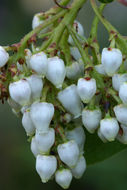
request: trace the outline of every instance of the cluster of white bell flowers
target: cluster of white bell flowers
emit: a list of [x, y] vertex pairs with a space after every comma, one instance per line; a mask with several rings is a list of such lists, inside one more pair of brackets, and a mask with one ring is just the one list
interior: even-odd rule
[[[123, 57], [121, 51], [116, 48], [104, 48], [102, 51], [101, 60], [101, 64], [93, 66], [93, 69], [104, 79], [109, 80], [110, 88], [115, 92], [117, 97], [121, 102], [121, 104], [114, 103], [112, 109], [112, 113], [108, 107], [108, 113], [101, 104], [99, 99], [103, 99], [104, 93], [101, 92], [106, 89], [98, 89], [98, 82], [95, 75], [94, 76], [86, 74], [84, 64], [80, 53], [71, 36], [68, 39], [72, 61], [70, 65], [66, 64], [60, 53], [60, 51], [54, 56], [48, 54], [44, 51], [33, 52], [32, 48], [30, 49], [25, 49], [25, 62], [22, 66], [19, 61], [16, 64], [17, 69], [22, 73], [18, 77], [14, 77], [9, 86], [9, 95], [8, 102], [15, 114], [21, 115], [22, 119], [22, 124], [27, 135], [31, 140], [31, 150], [36, 159], [36, 170], [44, 184], [54, 177], [56, 181], [61, 187], [65, 189], [69, 188], [73, 177], [78, 179], [82, 177], [86, 169], [86, 161], [84, 155], [84, 148], [86, 139], [85, 130], [92, 134], [96, 132], [98, 136], [104, 143], [112, 141], [116, 139], [122, 143], [127, 145], [127, 75], [125, 71], [120, 71], [123, 63]], [[9, 55], [4, 48], [0, 46], [0, 68], [4, 67], [7, 63], [9, 59]], [[79, 41], [82, 39], [79, 36], [84, 36], [84, 30], [81, 24], [77, 21], [75, 21], [73, 26], [75, 31], [77, 32]], [[32, 25], [33, 29], [43, 23], [42, 14], [40, 13], [34, 16]], [[24, 74], [24, 69], [28, 71], [27, 74]], [[40, 32], [46, 32], [44, 29]], [[123, 133], [119, 133], [121, 129]]]

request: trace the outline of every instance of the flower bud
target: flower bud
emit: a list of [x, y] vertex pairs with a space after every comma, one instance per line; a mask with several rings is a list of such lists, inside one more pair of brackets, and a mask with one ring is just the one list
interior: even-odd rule
[[58, 94], [58, 100], [60, 101], [67, 111], [74, 115], [75, 118], [77, 118], [81, 115], [82, 105], [82, 104], [78, 95], [76, 85], [72, 85], [68, 87], [62, 91], [61, 90]]
[[34, 15], [32, 23], [32, 29], [34, 29], [40, 25], [41, 23], [42, 25], [44, 21], [42, 20], [40, 20], [39, 16], [41, 16], [41, 13], [38, 13]]
[[68, 140], [74, 140], [77, 144], [79, 148], [79, 149], [81, 153], [84, 149], [85, 140], [86, 138], [85, 133], [82, 127], [80, 126], [81, 127], [77, 127], [71, 130], [67, 130], [65, 131], [65, 135]]
[[68, 169], [63, 169], [61, 170], [57, 170], [55, 175], [55, 179], [58, 184], [64, 189], [68, 189], [72, 180], [72, 174], [70, 170]]
[[37, 156], [39, 153], [39, 151], [37, 147], [35, 137], [33, 137], [31, 143], [31, 150], [35, 157], [37, 157]]
[[58, 145], [57, 150], [60, 158], [65, 164], [71, 168], [73, 168], [76, 164], [78, 160], [79, 154], [79, 149], [77, 144], [74, 140], [70, 140], [72, 141], [69, 141], [63, 144]]
[[127, 144], [127, 126], [125, 125], [121, 125], [122, 133], [121, 135], [120, 132], [117, 136], [117, 140], [122, 143], [125, 144]]
[[38, 149], [42, 155], [43, 154], [48, 153], [53, 144], [54, 144], [55, 140], [55, 132], [53, 128], [50, 128], [48, 132], [40, 133], [40, 132], [36, 130], [35, 138], [37, 147], [38, 147]]
[[42, 155], [38, 155], [36, 159], [36, 168], [37, 172], [39, 175], [43, 183], [46, 183], [52, 176], [55, 172], [57, 167], [57, 161], [55, 157], [56, 156], [48, 156]]
[[28, 82], [24, 79], [21, 79], [21, 80], [14, 82], [9, 85], [9, 92], [12, 99], [17, 103], [23, 106], [27, 105], [30, 101], [31, 93], [31, 89]]
[[114, 74], [112, 78], [112, 84], [113, 88], [117, 91], [119, 91], [121, 85], [125, 82], [127, 82], [127, 74]]
[[30, 116], [30, 112], [29, 111], [25, 111], [27, 112], [24, 112], [22, 119], [22, 124], [28, 136], [32, 136], [33, 135], [35, 131], [35, 127], [32, 121]]
[[32, 55], [31, 51], [28, 49], [23, 50], [25, 51], [25, 57], [26, 63], [28, 68], [30, 69], [30, 59]]
[[43, 88], [43, 82], [41, 78], [37, 75], [33, 74], [35, 75], [31, 75], [30, 77], [26, 78], [26, 79], [28, 82], [31, 88], [31, 95], [32, 101], [40, 99], [42, 90]]
[[102, 120], [101, 119], [100, 126], [100, 131], [105, 138], [109, 141], [114, 141], [114, 140], [116, 137], [118, 133], [119, 129], [119, 125], [116, 119], [114, 118], [106, 118]]
[[7, 63], [9, 59], [9, 55], [1, 45], [0, 48], [0, 69], [2, 67]]
[[122, 104], [115, 106], [114, 109], [115, 115], [118, 121], [124, 125], [127, 125], [127, 106]]
[[104, 67], [106, 73], [110, 76], [112, 76], [119, 68], [122, 63], [122, 54], [120, 50], [115, 48], [104, 48], [102, 52], [102, 63]]
[[85, 80], [87, 79], [81, 78], [78, 80], [77, 86], [77, 90], [79, 95], [81, 99], [84, 103], [88, 103], [92, 98], [95, 94], [96, 92], [96, 83], [95, 79]]
[[123, 103], [126, 104], [127, 104], [127, 82], [123, 82], [125, 83], [121, 84], [119, 91], [119, 96]]
[[84, 173], [86, 169], [86, 161], [84, 157], [85, 156], [80, 156], [77, 163], [75, 167], [71, 169], [71, 171], [74, 177], [77, 179], [81, 178]]
[[60, 121], [64, 123], [68, 123], [72, 121], [72, 115], [68, 113], [67, 113], [63, 115], [61, 115], [60, 120]]
[[57, 87], [55, 88], [61, 88], [64, 80], [65, 79], [66, 71], [65, 66], [63, 60], [58, 57], [51, 57], [53, 58], [49, 58], [48, 61], [48, 67], [46, 75], [47, 79]]
[[77, 80], [79, 78], [84, 76], [84, 65], [82, 61], [81, 63], [81, 59], [79, 62], [74, 61], [73, 63], [72, 61], [72, 64], [68, 66], [66, 66], [66, 75], [68, 79]]
[[96, 65], [95, 68], [98, 73], [104, 75], [106, 75], [106, 73], [104, 69], [104, 65], [100, 64], [98, 65]]
[[104, 143], [109, 142], [107, 140], [103, 135], [100, 130], [100, 128], [98, 128], [97, 134], [98, 136], [102, 141]]
[[[77, 33], [81, 36], [84, 36], [84, 31], [83, 27], [80, 22], [79, 22], [76, 20], [75, 19], [73, 26], [73, 27]], [[68, 41], [71, 45], [75, 45], [75, 44], [70, 34], [68, 40]], [[78, 36], [79, 40], [80, 40], [80, 39]]]
[[54, 114], [54, 106], [52, 104], [44, 102], [41, 103], [41, 102], [37, 103], [33, 103], [30, 110], [30, 115], [33, 122], [37, 130], [41, 132], [48, 132], [49, 126]]
[[30, 68], [38, 74], [44, 76], [46, 75], [47, 70], [47, 66], [48, 60], [46, 54], [44, 52], [40, 52], [40, 53], [35, 54], [31, 56], [30, 61]]
[[92, 110], [84, 109], [82, 112], [82, 120], [83, 124], [87, 130], [91, 133], [94, 133], [95, 131], [99, 126], [101, 118], [102, 117], [101, 110], [99, 109]]
[[17, 62], [17, 69], [22, 72], [23, 72], [23, 65], [19, 64], [19, 62]]
[[71, 54], [76, 61], [78, 61], [81, 57], [81, 55], [78, 49], [79, 48], [72, 46], [74, 47], [70, 47], [70, 50]]

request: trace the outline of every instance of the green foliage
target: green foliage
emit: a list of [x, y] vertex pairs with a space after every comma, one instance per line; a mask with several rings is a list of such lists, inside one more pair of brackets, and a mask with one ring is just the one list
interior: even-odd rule
[[115, 0], [98, 0], [102, 3], [110, 3], [114, 1]]
[[92, 134], [92, 135], [87, 132], [86, 135], [86, 142], [84, 150], [86, 159], [87, 161], [87, 165], [91, 165], [101, 161], [103, 161], [108, 158], [121, 151], [125, 149], [126, 147], [127, 149], [127, 145], [124, 145], [116, 141], [107, 143], [103, 143], [98, 137], [97, 134]]

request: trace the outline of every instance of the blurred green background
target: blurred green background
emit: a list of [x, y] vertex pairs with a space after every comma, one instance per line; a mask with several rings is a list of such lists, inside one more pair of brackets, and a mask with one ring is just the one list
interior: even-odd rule
[[[35, 170], [35, 159], [32, 154], [30, 150], [30, 146], [27, 140], [24, 130], [21, 125], [21, 120], [15, 117], [7, 104], [4, 105], [0, 104], [0, 190], [33, 190], [37, 189], [39, 190], [43, 189], [48, 190], [61, 189], [52, 181], [46, 184], [45, 185], [41, 183], [40, 179]], [[19, 41], [25, 34], [31, 30], [31, 23], [33, 14], [37, 12], [46, 10], [53, 5], [53, 0], [0, 0], [0, 44], [5, 45], [15, 43]], [[81, 180], [73, 180], [70, 190], [76, 189], [95, 190], [127, 190], [127, 151], [124, 151], [105, 161], [101, 163], [88, 167], [86, 172], [84, 176]], [[106, 7], [104, 14], [113, 24], [115, 26], [116, 26], [123, 35], [127, 35], [127, 8], [116, 2]], [[88, 2], [81, 11], [77, 19], [84, 25], [85, 31], [86, 36], [88, 36], [90, 29], [91, 22], [94, 14]], [[100, 23], [99, 32], [99, 39], [101, 47], [105, 47], [108, 43], [107, 39], [107, 33]]]

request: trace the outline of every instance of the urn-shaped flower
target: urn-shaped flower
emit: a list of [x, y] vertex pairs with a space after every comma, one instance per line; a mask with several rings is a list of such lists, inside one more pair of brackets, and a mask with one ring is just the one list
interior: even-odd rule
[[68, 189], [72, 180], [72, 174], [70, 170], [68, 169], [60, 169], [62, 170], [57, 170], [55, 175], [55, 179], [57, 183], [58, 184], [64, 189]]
[[100, 131], [105, 138], [109, 141], [114, 141], [118, 133], [119, 129], [119, 125], [116, 119], [117, 118], [106, 118], [102, 120], [101, 119], [100, 126]]
[[113, 76], [113, 75], [119, 68], [122, 63], [122, 54], [120, 50], [115, 48], [104, 48], [102, 52], [102, 58], [101, 62], [102, 60], [102, 65], [104, 66], [105, 72], [108, 74], [106, 75], [112, 76]]
[[77, 86], [77, 90], [80, 97], [83, 102], [86, 103], [90, 102], [90, 101], [95, 94], [96, 92], [96, 80], [92, 78], [93, 79], [88, 79], [80, 78], [78, 81]]
[[29, 104], [31, 96], [31, 89], [29, 84], [26, 79], [21, 79], [21, 80], [11, 83], [10, 82], [9, 88], [9, 92], [12, 99], [17, 103], [23, 106], [27, 105], [28, 104]]
[[79, 154], [79, 149], [77, 144], [74, 140], [70, 140], [72, 141], [69, 141], [65, 143], [58, 145], [57, 150], [60, 158], [65, 164], [71, 168], [73, 168], [76, 164], [78, 160]]
[[79, 117], [81, 114], [82, 107], [82, 103], [81, 103], [79, 95], [78, 96], [76, 85], [72, 85], [68, 87], [58, 93], [58, 100], [61, 102], [65, 109], [73, 115], [74, 115], [75, 118]]
[[31, 76], [26, 78], [26, 79], [28, 82], [31, 88], [31, 97], [32, 101], [40, 99], [43, 87], [43, 82], [41, 78], [37, 75], [34, 74], [32, 75]]
[[53, 58], [49, 58], [48, 61], [48, 66], [46, 76], [48, 80], [56, 86], [56, 88], [61, 88], [65, 78], [66, 73], [65, 64], [64, 66], [64, 61], [58, 57], [51, 57]]
[[35, 138], [37, 147], [41, 154], [45, 154], [49, 152], [50, 148], [51, 148], [55, 141], [55, 132], [53, 128], [51, 128], [47, 131], [49, 132], [43, 132], [43, 133], [38, 131], [37, 129], [36, 131]]
[[39, 175], [43, 183], [46, 183], [52, 176], [55, 172], [57, 167], [57, 161], [55, 157], [56, 156], [54, 156], [38, 155], [36, 159], [36, 168], [37, 172]]
[[97, 128], [99, 127], [100, 121], [102, 116], [101, 111], [100, 109], [88, 110], [90, 109], [84, 109], [82, 112], [82, 121], [85, 127], [90, 133], [94, 133]]
[[42, 102], [37, 102], [39, 103], [33, 103], [30, 110], [30, 115], [33, 122], [37, 130], [41, 132], [48, 132], [49, 126], [54, 114], [54, 106], [52, 104], [44, 102], [40, 103]]
[[81, 155], [79, 158], [77, 163], [75, 167], [71, 169], [71, 171], [74, 177], [78, 179], [81, 178], [84, 173], [86, 169], [86, 161], [84, 157], [84, 156]]
[[30, 112], [29, 111], [25, 111], [22, 118], [22, 124], [28, 136], [29, 136], [33, 135], [35, 131], [35, 127], [32, 121], [30, 116]]
[[44, 52], [40, 52], [40, 53], [35, 54], [31, 56], [30, 61], [30, 68], [38, 74], [44, 76], [46, 75], [48, 62], [47, 56]]
[[83, 126], [78, 126], [80, 127], [75, 127], [74, 129], [70, 130], [66, 130], [65, 133], [67, 139], [70, 140], [74, 140], [77, 144], [79, 148], [79, 149], [81, 153], [84, 149], [85, 139], [86, 138], [85, 133], [82, 127]]
[[114, 109], [115, 115], [118, 121], [124, 125], [127, 125], [127, 106], [122, 104], [115, 106]]
[[9, 59], [9, 55], [1, 45], [0, 48], [0, 68], [4, 66], [7, 62]]

